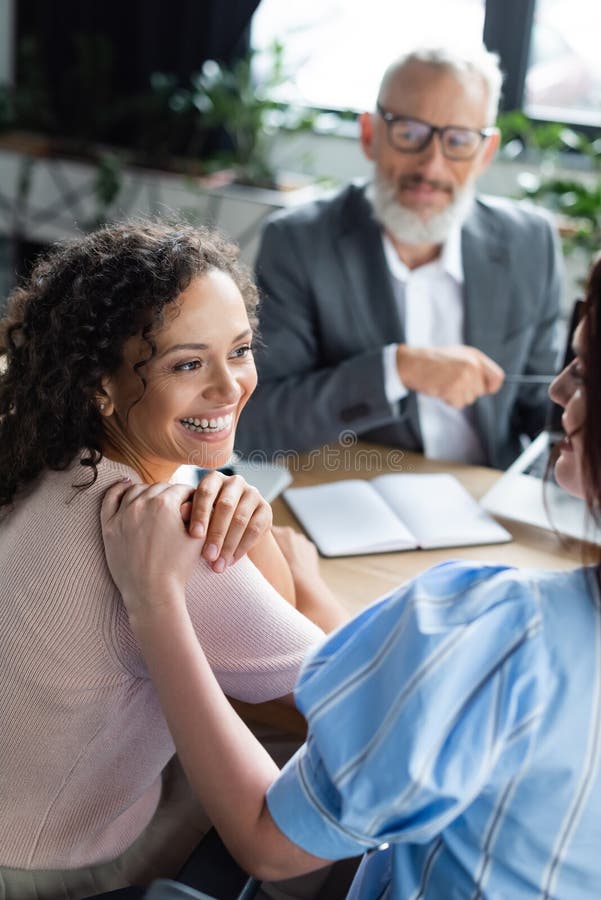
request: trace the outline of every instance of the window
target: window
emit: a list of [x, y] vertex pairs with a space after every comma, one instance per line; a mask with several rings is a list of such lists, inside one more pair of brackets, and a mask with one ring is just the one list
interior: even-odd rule
[[524, 108], [528, 115], [538, 118], [594, 124], [599, 122], [601, 107], [601, 59], [598, 48], [598, 34], [591, 20], [593, 3], [589, 0], [537, 0], [530, 42], [529, 62], [525, 85]]
[[601, 61], [595, 24], [598, 0], [452, 0], [421, 0], [417, 3], [384, 0], [262, 0], [253, 18], [252, 43], [256, 49], [266, 48], [276, 37], [284, 43], [286, 63], [293, 74], [281, 99], [327, 109], [372, 109], [384, 67], [404, 50], [422, 42], [448, 44], [481, 40], [484, 33], [488, 47], [499, 52], [505, 76], [504, 93], [506, 109], [522, 108], [532, 118], [571, 122], [577, 125], [601, 125]]
[[373, 0], [331, 0], [262, 0], [253, 18], [252, 43], [257, 49], [266, 48], [276, 37], [285, 44], [285, 61], [295, 76], [283, 98], [322, 108], [367, 110], [374, 107], [378, 87], [386, 65], [402, 52], [423, 41], [437, 39], [442, 43], [464, 39], [479, 40], [482, 34], [484, 18], [484, 0], [420, 0], [419, 4]]

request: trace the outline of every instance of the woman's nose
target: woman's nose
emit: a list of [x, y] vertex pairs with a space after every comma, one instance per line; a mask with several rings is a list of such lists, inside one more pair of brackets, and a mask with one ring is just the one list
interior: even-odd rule
[[211, 379], [204, 392], [207, 397], [217, 399], [224, 403], [232, 403], [237, 401], [241, 394], [241, 388], [237, 380], [227, 366], [220, 366], [213, 371]]
[[565, 408], [568, 399], [567, 392], [567, 380], [566, 371], [564, 370], [556, 376], [549, 386], [548, 395], [553, 402]]

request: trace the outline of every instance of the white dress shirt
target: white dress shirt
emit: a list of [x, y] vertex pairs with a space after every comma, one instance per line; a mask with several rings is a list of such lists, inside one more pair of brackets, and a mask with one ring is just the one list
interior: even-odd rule
[[[405, 343], [410, 346], [421, 347], [445, 346], [463, 344], [464, 307], [463, 292], [464, 276], [461, 255], [461, 228], [454, 228], [450, 234], [439, 257], [431, 262], [411, 270], [401, 261], [390, 239], [382, 231], [383, 247], [405, 335]], [[475, 428], [472, 408], [457, 410], [440, 399], [417, 393], [419, 419], [426, 458], [462, 461], [476, 464], [485, 462], [486, 457], [482, 443]], [[383, 357], [386, 397], [391, 404], [395, 404], [409, 393], [399, 376], [396, 364], [396, 343], [384, 347]]]

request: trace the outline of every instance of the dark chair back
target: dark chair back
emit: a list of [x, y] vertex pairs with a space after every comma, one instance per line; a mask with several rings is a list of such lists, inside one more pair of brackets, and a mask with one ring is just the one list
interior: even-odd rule
[[133, 886], [86, 898], [86, 900], [181, 900], [243, 900], [253, 900], [260, 887], [260, 882], [248, 875], [231, 856], [215, 830], [211, 829], [200, 842], [177, 875], [176, 880], [160, 879], [154, 882], [146, 891], [140, 887]]

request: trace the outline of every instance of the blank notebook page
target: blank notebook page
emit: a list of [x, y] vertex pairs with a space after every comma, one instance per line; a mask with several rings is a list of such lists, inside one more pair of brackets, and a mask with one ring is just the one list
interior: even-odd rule
[[349, 555], [397, 549], [408, 549], [416, 547], [416, 540], [368, 482], [360, 480], [347, 480], [313, 487], [289, 489], [285, 492], [286, 500], [299, 520], [309, 533], [324, 556]]
[[387, 502], [413, 533], [423, 549], [459, 546], [465, 544], [474, 545], [510, 541], [512, 536], [505, 529], [492, 519], [453, 476], [446, 474], [394, 474], [375, 477], [371, 483], [376, 490], [381, 491]]

